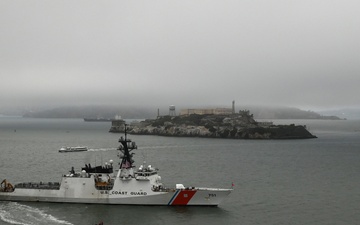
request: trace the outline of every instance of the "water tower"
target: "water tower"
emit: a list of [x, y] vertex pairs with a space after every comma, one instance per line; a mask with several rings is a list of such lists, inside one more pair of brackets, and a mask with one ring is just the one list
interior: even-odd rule
[[169, 116], [176, 116], [175, 106], [174, 105], [170, 105], [169, 108]]

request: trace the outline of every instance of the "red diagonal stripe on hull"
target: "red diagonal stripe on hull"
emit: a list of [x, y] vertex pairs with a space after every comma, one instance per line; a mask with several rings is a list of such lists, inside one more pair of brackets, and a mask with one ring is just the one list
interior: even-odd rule
[[196, 190], [181, 190], [179, 194], [177, 196], [172, 203], [172, 205], [187, 205], [188, 203], [194, 195], [196, 192]]

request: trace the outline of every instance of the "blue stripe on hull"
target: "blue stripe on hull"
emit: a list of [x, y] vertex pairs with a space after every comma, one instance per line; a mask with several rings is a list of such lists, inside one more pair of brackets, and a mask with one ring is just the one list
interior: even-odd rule
[[180, 191], [181, 190], [177, 190], [173, 196], [170, 200], [168, 204], [169, 205], [171, 205], [173, 201]]

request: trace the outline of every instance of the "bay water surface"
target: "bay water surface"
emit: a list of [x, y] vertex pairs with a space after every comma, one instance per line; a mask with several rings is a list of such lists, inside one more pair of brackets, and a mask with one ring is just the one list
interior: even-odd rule
[[[319, 138], [300, 140], [246, 140], [168, 137], [132, 135], [128, 136], [139, 146], [134, 157], [136, 166], [144, 162], [160, 169], [159, 173], [165, 186], [174, 187], [178, 182], [188, 186], [230, 188], [234, 182], [234, 191], [219, 207], [182, 207], [105, 205], [9, 202], [0, 202], [0, 224], [44, 225], [49, 224], [90, 225], [101, 221], [105, 224], [206, 224], [210, 225], [231, 224], [360, 224], [360, 120], [275, 120], [276, 124], [294, 124], [304, 125]], [[118, 163], [117, 155], [118, 139], [122, 134], [109, 133], [110, 123], [102, 122], [85, 122], [80, 119], [39, 119], [15, 117], [0, 117], [0, 180], [6, 179], [12, 183], [36, 181], [59, 182], [63, 174], [67, 174], [73, 165], [77, 171], [86, 164], [99, 165], [112, 159]], [[88, 146], [89, 152], [59, 153], [58, 149], [63, 146], [84, 146]]]

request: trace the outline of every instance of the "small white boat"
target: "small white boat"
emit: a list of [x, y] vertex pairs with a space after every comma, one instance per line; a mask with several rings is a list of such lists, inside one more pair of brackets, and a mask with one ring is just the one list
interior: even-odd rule
[[61, 147], [59, 150], [59, 152], [75, 152], [84, 151], [88, 151], [88, 148], [85, 146], [78, 146], [76, 147]]

